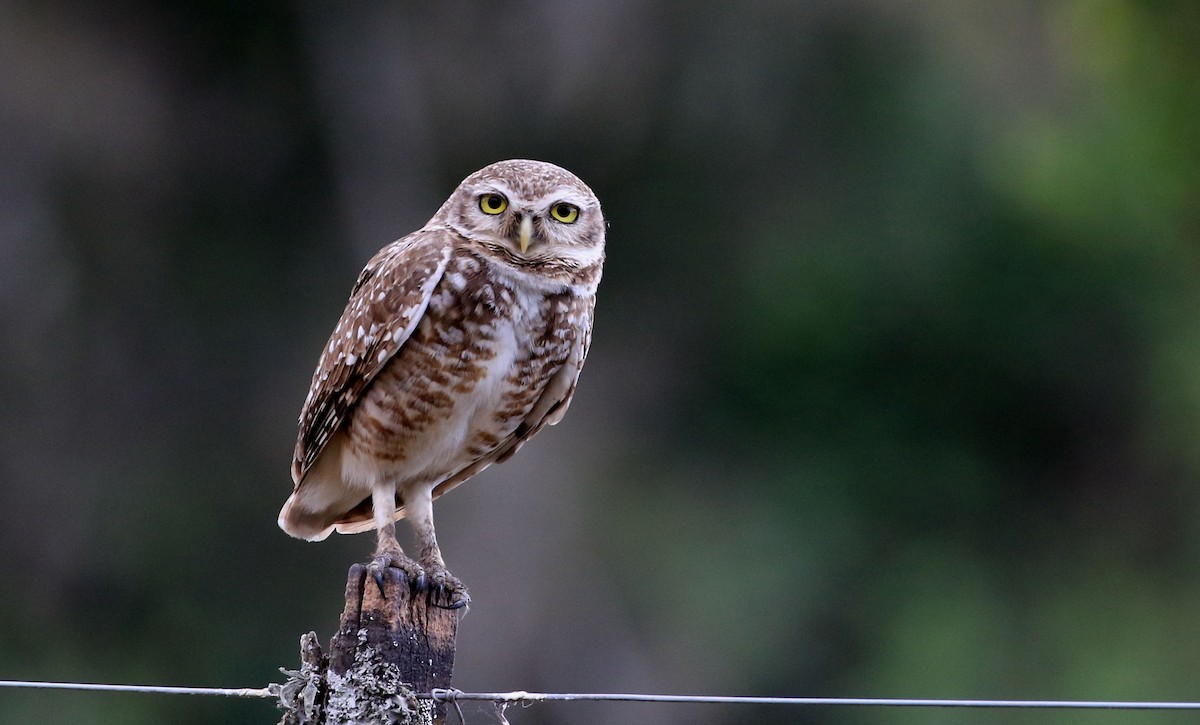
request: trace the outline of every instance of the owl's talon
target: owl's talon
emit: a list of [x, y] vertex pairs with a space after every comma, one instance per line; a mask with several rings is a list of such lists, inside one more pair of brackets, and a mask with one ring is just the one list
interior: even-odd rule
[[379, 589], [381, 595], [386, 599], [386, 579], [385, 570], [394, 568], [406, 583], [418, 582], [425, 577], [424, 572], [418, 564], [398, 550], [385, 550], [378, 553], [368, 564], [368, 571]]
[[[430, 601], [430, 605], [440, 609], [455, 610], [469, 606], [470, 597], [464, 590], [459, 590], [442, 590]], [[441, 603], [442, 600], [448, 600], [446, 604]]]
[[430, 583], [427, 600], [430, 605], [443, 609], [458, 609], [468, 606], [470, 598], [463, 584], [443, 567], [439, 566], [428, 570]]
[[460, 584], [456, 587], [446, 586], [440, 586], [430, 591], [428, 601], [429, 605], [440, 609], [455, 610], [469, 606], [470, 598], [465, 589]]

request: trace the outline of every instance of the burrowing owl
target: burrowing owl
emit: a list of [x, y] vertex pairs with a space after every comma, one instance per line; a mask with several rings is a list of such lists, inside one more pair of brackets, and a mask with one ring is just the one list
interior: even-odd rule
[[[590, 343], [595, 294], [604, 258], [605, 223], [596, 195], [572, 173], [554, 165], [527, 159], [495, 163], [467, 177], [423, 228], [381, 249], [358, 277], [343, 314], [321, 354], [300, 418], [292, 471], [295, 488], [279, 514], [279, 527], [294, 537], [320, 541], [336, 530], [345, 534], [378, 529], [374, 566], [400, 566], [417, 586], [443, 587], [455, 603], [466, 603], [465, 591], [447, 572], [434, 533], [432, 501], [496, 461], [504, 461], [545, 425], [558, 423], [568, 407]], [[420, 544], [419, 564], [403, 554], [396, 538], [395, 520], [408, 518]]]

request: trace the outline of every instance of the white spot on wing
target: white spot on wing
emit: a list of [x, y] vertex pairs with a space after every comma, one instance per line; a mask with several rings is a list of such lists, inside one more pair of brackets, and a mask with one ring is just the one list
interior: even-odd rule
[[444, 278], [451, 286], [460, 289], [466, 286], [466, 280], [464, 275], [458, 272], [450, 271], [446, 271], [444, 274]]

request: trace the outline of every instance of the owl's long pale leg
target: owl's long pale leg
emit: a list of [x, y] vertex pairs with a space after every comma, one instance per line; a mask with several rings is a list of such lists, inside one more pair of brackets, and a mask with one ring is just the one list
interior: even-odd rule
[[426, 487], [405, 490], [404, 500], [406, 516], [413, 528], [420, 546], [419, 560], [422, 565], [431, 570], [444, 569], [445, 565], [436, 539], [433, 521], [431, 491]]
[[467, 605], [469, 597], [461, 582], [447, 570], [436, 540], [433, 518], [431, 486], [405, 490], [404, 494], [405, 516], [412, 526], [417, 538], [420, 548], [419, 560], [430, 580], [432, 587], [445, 595], [448, 608], [459, 608]]
[[378, 534], [378, 539], [374, 557], [371, 564], [375, 580], [383, 591], [381, 570], [389, 566], [398, 568], [405, 572], [410, 581], [417, 589], [425, 587], [424, 572], [421, 566], [404, 554], [397, 539], [395, 520], [396, 509], [394, 487], [390, 486], [375, 488], [372, 495], [373, 514]]

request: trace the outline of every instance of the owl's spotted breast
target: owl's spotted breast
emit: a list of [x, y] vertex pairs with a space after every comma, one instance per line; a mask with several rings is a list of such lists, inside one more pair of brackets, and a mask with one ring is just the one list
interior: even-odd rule
[[487, 273], [490, 262], [462, 249], [454, 253], [438, 286], [433, 291], [425, 315], [399, 353], [390, 360], [366, 391], [347, 423], [343, 469], [369, 487], [380, 475], [394, 479], [399, 489], [415, 484], [438, 484], [494, 455], [512, 441], [552, 378], [562, 370], [576, 347], [581, 347], [588, 325], [580, 325], [579, 312], [568, 289], [549, 294], [515, 287]]

